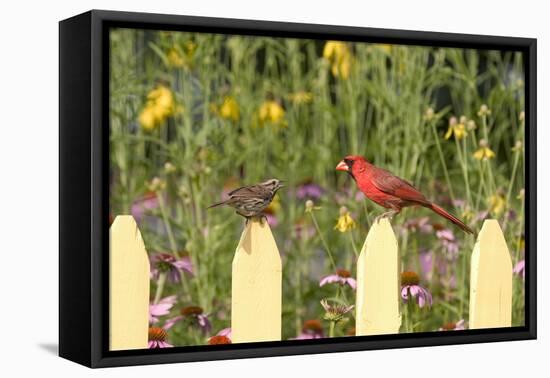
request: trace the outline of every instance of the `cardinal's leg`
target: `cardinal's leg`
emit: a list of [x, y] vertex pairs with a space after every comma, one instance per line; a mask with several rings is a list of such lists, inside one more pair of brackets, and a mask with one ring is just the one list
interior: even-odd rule
[[390, 210], [380, 215], [375, 218], [375, 223], [377, 223], [381, 220], [387, 218], [391, 219], [390, 220], [401, 211], [401, 209], [391, 204], [388, 204], [388, 206], [390, 209]]

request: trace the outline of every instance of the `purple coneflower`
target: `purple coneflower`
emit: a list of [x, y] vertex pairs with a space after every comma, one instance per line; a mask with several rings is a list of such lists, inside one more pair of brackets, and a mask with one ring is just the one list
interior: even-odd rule
[[171, 282], [176, 283], [180, 281], [180, 273], [185, 272], [192, 276], [193, 276], [193, 266], [190, 258], [186, 256], [179, 259], [172, 255], [167, 253], [158, 253], [150, 257], [151, 265], [151, 279], [158, 280], [160, 273], [166, 272]]
[[166, 342], [167, 336], [166, 327], [150, 327], [148, 333], [148, 347], [149, 349], [173, 347], [174, 346]]
[[407, 231], [414, 232], [420, 232], [425, 234], [429, 234], [433, 231], [433, 227], [430, 223], [430, 219], [426, 215], [426, 217], [413, 218], [408, 220], [404, 223], [404, 226]]
[[232, 343], [231, 338], [231, 328], [226, 328], [221, 330], [216, 334], [216, 335], [209, 338], [208, 340], [208, 344], [211, 345], [230, 344]]
[[293, 340], [299, 340], [314, 339], [325, 338], [321, 322], [315, 318], [311, 320], [306, 320], [303, 325], [302, 332]]
[[159, 321], [158, 317], [163, 316], [168, 314], [170, 310], [176, 302], [176, 296], [172, 295], [161, 299], [158, 303], [149, 305], [149, 321], [151, 325]]
[[419, 254], [419, 260], [421, 271], [423, 278], [427, 281], [431, 281], [433, 274], [434, 256], [432, 252], [428, 250], [429, 251], [424, 251]]
[[343, 286], [347, 284], [353, 289], [356, 290], [356, 280], [352, 278], [350, 272], [346, 270], [342, 269], [337, 269], [335, 274], [332, 274], [324, 277], [320, 280], [319, 285], [321, 287], [327, 284], [333, 283], [337, 283]]
[[442, 228], [438, 225], [434, 225], [434, 229], [436, 229], [436, 235], [441, 242], [446, 253], [449, 259], [454, 260], [458, 256], [459, 248], [454, 234], [451, 230], [446, 228]]
[[324, 193], [324, 189], [318, 185], [311, 182], [307, 182], [297, 187], [296, 193], [296, 198], [301, 200], [306, 199], [319, 199], [322, 195]]
[[462, 319], [457, 322], [451, 322], [444, 324], [441, 328], [440, 326], [439, 331], [445, 331], [460, 330], [464, 330], [465, 328], [465, 323], [464, 319]]
[[208, 344], [211, 345], [215, 345], [232, 344], [231, 339], [226, 336], [220, 335], [216, 335], [211, 337], [208, 339]]
[[424, 307], [427, 303], [430, 307], [433, 301], [431, 295], [428, 290], [419, 285], [419, 277], [417, 273], [409, 271], [401, 272], [401, 297], [406, 303], [410, 297], [416, 298], [416, 301], [420, 308]]
[[211, 329], [211, 324], [208, 318], [208, 314], [204, 314], [202, 307], [196, 306], [188, 306], [180, 309], [180, 315], [166, 321], [169, 327], [182, 320], [188, 320], [190, 325], [198, 326], [203, 333], [209, 333]]
[[525, 259], [521, 260], [517, 263], [516, 264], [513, 269], [513, 273], [520, 275], [522, 275], [522, 277], [525, 281]]
[[131, 207], [131, 213], [135, 220], [139, 223], [143, 218], [146, 213], [147, 212], [156, 208], [158, 208], [159, 204], [157, 196], [155, 192], [149, 192], [140, 198], [134, 201]]

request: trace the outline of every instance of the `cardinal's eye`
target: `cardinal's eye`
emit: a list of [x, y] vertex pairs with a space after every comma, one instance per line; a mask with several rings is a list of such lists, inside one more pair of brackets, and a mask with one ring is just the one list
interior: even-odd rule
[[344, 161], [348, 167], [348, 169], [352, 169], [351, 168], [353, 164], [353, 160], [348, 159], [344, 159]]

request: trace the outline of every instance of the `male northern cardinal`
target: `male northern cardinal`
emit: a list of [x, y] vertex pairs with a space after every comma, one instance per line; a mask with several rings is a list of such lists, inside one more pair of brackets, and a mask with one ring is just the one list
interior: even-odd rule
[[400, 178], [385, 170], [375, 166], [369, 162], [362, 156], [354, 155], [356, 156], [348, 156], [338, 163], [335, 170], [345, 171], [350, 174], [366, 197], [385, 208], [391, 209], [377, 218], [390, 217], [399, 213], [404, 207], [411, 206], [422, 206], [430, 209], [442, 217], [446, 218], [466, 232], [473, 234], [473, 230], [456, 217], [449, 213], [439, 206], [431, 202], [420, 192], [408, 182]]
[[252, 217], [258, 217], [263, 216], [263, 211], [271, 202], [277, 191], [283, 187], [282, 181], [275, 179], [270, 179], [258, 184], [241, 187], [233, 190], [228, 193], [229, 199], [212, 205], [207, 208], [211, 208], [223, 205], [227, 205], [236, 209], [238, 214], [246, 218], [247, 220]]

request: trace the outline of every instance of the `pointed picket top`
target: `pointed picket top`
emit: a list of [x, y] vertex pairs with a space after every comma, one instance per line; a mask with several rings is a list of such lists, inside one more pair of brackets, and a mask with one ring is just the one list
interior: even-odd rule
[[145, 349], [148, 345], [149, 292], [150, 269], [148, 256], [138, 227], [133, 217], [128, 215], [116, 217], [110, 229], [109, 282], [109, 350]]
[[399, 332], [401, 317], [399, 310], [399, 260], [397, 240], [390, 223], [386, 218], [374, 223], [369, 231], [359, 257], [357, 264], [356, 318], [356, 335], [394, 334]]
[[511, 327], [512, 302], [512, 262], [505, 238], [499, 225], [496, 220], [485, 220], [473, 251], [471, 261], [469, 323], [469, 329], [484, 328]]
[[274, 238], [267, 221], [251, 220], [244, 229], [232, 263], [232, 314], [231, 318], [232, 342], [281, 341], [282, 293], [282, 268], [280, 255]]

